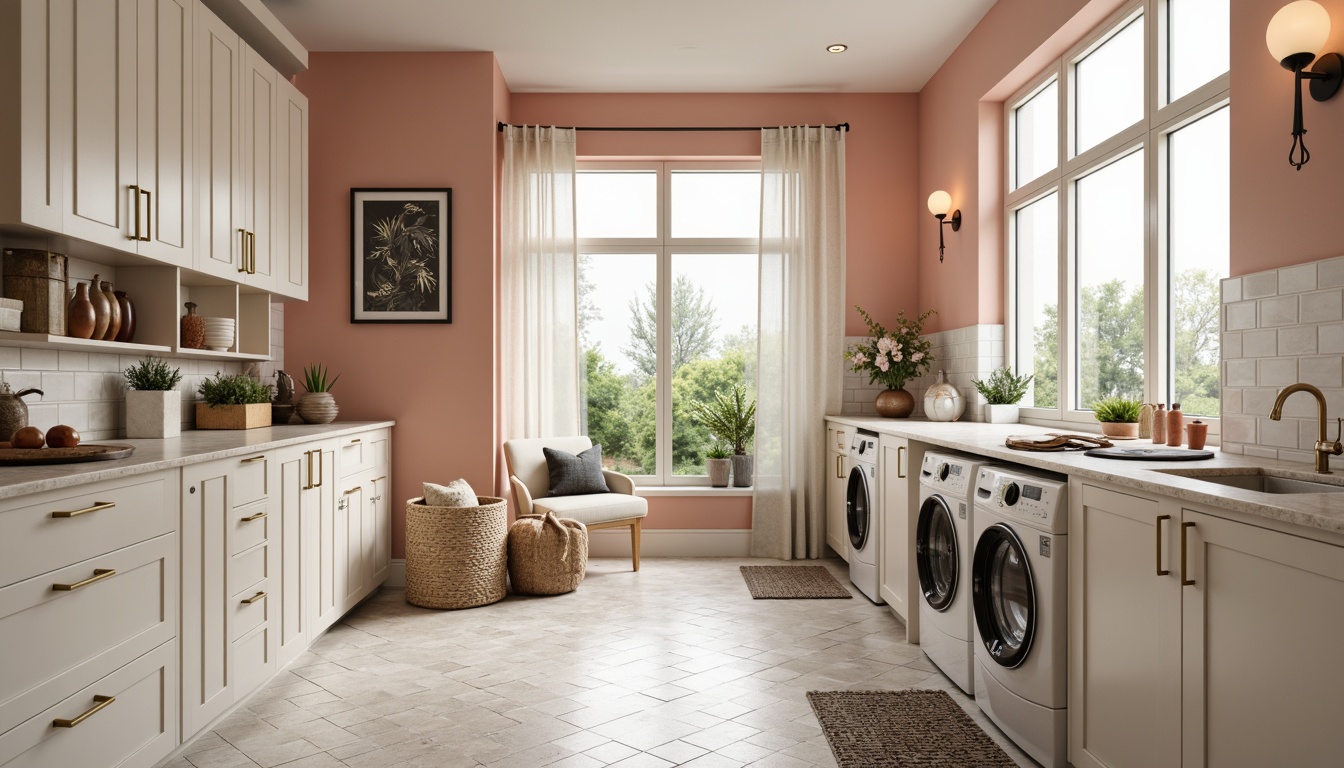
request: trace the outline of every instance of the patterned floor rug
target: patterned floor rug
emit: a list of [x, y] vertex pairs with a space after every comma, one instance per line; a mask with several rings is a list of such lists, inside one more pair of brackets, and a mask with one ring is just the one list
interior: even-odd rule
[[946, 692], [938, 690], [906, 690], [902, 691], [880, 691], [808, 692], [807, 696], [840, 768], [1016, 768], [1017, 764], [977, 726]]
[[740, 570], [754, 599], [837, 599], [852, 598], [852, 594], [823, 566], [773, 566], [741, 566]]

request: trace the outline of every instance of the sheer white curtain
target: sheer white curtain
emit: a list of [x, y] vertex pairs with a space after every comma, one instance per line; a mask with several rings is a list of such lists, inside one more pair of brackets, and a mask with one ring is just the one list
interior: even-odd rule
[[824, 415], [841, 407], [842, 379], [845, 225], [844, 132], [828, 127], [786, 127], [762, 131], [762, 190], [758, 398], [752, 552], [754, 556], [787, 559], [820, 557], [825, 536]]
[[579, 434], [579, 380], [576, 301], [575, 130], [506, 125], [502, 191], [502, 292], [501, 309], [505, 438], [524, 438]]

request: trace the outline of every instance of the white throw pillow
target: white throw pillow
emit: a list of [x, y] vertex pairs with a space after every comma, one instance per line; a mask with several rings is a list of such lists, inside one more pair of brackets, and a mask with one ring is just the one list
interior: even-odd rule
[[440, 507], [474, 507], [479, 506], [478, 498], [469, 484], [464, 479], [457, 479], [445, 486], [438, 485], [431, 483], [424, 483], [423, 488], [426, 505]]

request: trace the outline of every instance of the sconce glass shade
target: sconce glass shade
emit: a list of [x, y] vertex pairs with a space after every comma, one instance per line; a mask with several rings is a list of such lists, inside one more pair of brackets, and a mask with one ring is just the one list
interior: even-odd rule
[[1266, 43], [1274, 59], [1279, 62], [1296, 54], [1309, 53], [1313, 56], [1323, 48], [1329, 37], [1331, 26], [1329, 13], [1320, 5], [1312, 0], [1297, 0], [1282, 7], [1272, 18], [1266, 32]]
[[936, 216], [945, 215], [951, 210], [951, 196], [945, 191], [939, 190], [934, 192], [929, 196], [927, 204], [930, 212]]

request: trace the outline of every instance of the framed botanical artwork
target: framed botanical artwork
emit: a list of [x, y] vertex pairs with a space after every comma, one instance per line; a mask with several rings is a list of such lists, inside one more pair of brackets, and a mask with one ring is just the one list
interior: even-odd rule
[[356, 188], [351, 190], [352, 212], [352, 323], [451, 323], [451, 189], [380, 189]]

